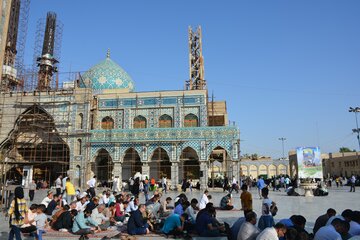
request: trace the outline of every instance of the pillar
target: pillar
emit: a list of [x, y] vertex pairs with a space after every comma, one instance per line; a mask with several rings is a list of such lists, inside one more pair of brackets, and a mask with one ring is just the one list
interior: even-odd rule
[[177, 186], [179, 182], [179, 162], [172, 162], [171, 165], [171, 190], [177, 190]]
[[209, 170], [208, 169], [208, 165], [207, 161], [201, 160], [200, 163], [200, 186], [201, 190], [203, 190], [207, 189], [208, 178], [208, 174]]
[[114, 162], [114, 164], [112, 174], [113, 178], [118, 177], [121, 181], [122, 179], [122, 163], [120, 162]]
[[231, 162], [232, 166], [232, 174], [235, 178], [240, 184], [240, 162], [236, 160], [237, 161], [233, 161]]
[[147, 162], [145, 163], [143, 163], [142, 166], [142, 173], [141, 174], [143, 175], [150, 176], [151, 178], [150, 173], [150, 167]]

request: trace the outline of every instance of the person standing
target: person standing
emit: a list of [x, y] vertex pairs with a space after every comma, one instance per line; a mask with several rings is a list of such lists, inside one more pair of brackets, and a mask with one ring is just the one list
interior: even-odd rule
[[166, 195], [167, 191], [167, 181], [166, 176], [163, 176], [161, 183], [162, 183], [162, 192], [164, 192], [164, 190]]
[[55, 182], [56, 192], [57, 195], [60, 195], [61, 194], [62, 184], [62, 175], [59, 175]]
[[75, 188], [73, 184], [71, 182], [69, 177], [68, 179], [67, 177], [65, 186], [66, 194], [66, 200], [69, 205], [72, 201], [76, 193], [75, 192]]
[[96, 175], [94, 175], [93, 178], [90, 179], [87, 183], [88, 187], [89, 187], [88, 191], [91, 196], [90, 196], [91, 198], [96, 196], [95, 190], [96, 184]]
[[207, 203], [209, 202], [208, 195], [209, 194], [208, 190], [205, 190], [203, 195], [201, 199], [199, 204], [199, 208], [200, 210], [205, 208]]
[[241, 188], [242, 192], [240, 196], [241, 203], [241, 207], [244, 212], [244, 216], [246, 217], [246, 215], [248, 212], [252, 212], [253, 209], [252, 204], [252, 194], [248, 191], [248, 187], [247, 184], [243, 184]]
[[350, 187], [350, 192], [355, 192], [355, 187], [356, 179], [354, 175], [352, 175], [352, 177], [350, 179], [351, 189]]
[[29, 197], [31, 202], [33, 201], [36, 188], [36, 184], [34, 178], [30, 184], [29, 182]]
[[265, 183], [262, 176], [259, 176], [258, 178], [257, 185], [258, 191], [260, 198], [261, 200], [262, 198], [262, 190], [265, 186]]
[[11, 203], [9, 208], [8, 213], [10, 217], [10, 225], [9, 240], [13, 240], [15, 235], [15, 240], [22, 240], [21, 235], [20, 228], [24, 223], [24, 219], [26, 219], [28, 210], [24, 196], [24, 192], [22, 187], [16, 187], [15, 190], [14, 196], [15, 194], [15, 196]]

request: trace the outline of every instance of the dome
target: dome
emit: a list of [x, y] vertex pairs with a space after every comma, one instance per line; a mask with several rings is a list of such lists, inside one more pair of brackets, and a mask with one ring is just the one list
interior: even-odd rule
[[122, 89], [131, 92], [134, 90], [134, 85], [133, 81], [129, 75], [116, 63], [110, 59], [110, 54], [108, 50], [106, 59], [91, 68], [83, 74], [82, 78], [85, 82], [86, 85], [90, 86], [93, 90], [98, 91], [110, 89]]

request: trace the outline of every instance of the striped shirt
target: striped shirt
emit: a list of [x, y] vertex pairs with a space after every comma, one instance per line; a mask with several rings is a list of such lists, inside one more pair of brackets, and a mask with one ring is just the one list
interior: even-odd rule
[[27, 204], [26, 206], [26, 201], [23, 197], [23, 199], [17, 199], [19, 211], [20, 213], [20, 219], [18, 220], [16, 220], [15, 211], [15, 199], [11, 202], [10, 209], [9, 207], [8, 213], [10, 217], [10, 225], [20, 226], [24, 224], [24, 220], [26, 215], [28, 211]]

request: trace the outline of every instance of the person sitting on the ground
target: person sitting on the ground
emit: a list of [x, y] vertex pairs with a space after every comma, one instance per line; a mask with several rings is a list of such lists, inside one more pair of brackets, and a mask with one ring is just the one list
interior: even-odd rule
[[52, 226], [53, 223], [56, 222], [56, 221], [61, 214], [66, 211], [69, 211], [70, 208], [69, 205], [65, 205], [61, 208], [55, 213], [53, 215], [51, 218], [50, 226]]
[[46, 208], [47, 206], [48, 208], [48, 204], [52, 201], [53, 197], [53, 193], [50, 189], [47, 193], [47, 196], [42, 200], [41, 204], [44, 204]]
[[[81, 212], [85, 210], [86, 209], [87, 201], [86, 197], [82, 197], [78, 202], [77, 200], [76, 206], [76, 210], [79, 212]], [[90, 209], [87, 210], [90, 211]]]
[[168, 236], [169, 235], [174, 235], [175, 239], [177, 236], [181, 236], [183, 233], [184, 228], [184, 224], [188, 217], [189, 216], [185, 213], [181, 214], [183, 215], [173, 214], [168, 217], [167, 217], [161, 230], [164, 233]]
[[139, 199], [136, 197], [131, 197], [128, 205], [126, 209], [126, 213], [130, 213], [137, 210], [138, 209]]
[[360, 235], [360, 211], [353, 211], [352, 213], [352, 217], [350, 223], [350, 228], [349, 233], [354, 236], [359, 235]]
[[158, 194], [156, 194], [146, 202], [145, 205], [147, 207], [150, 205], [152, 205], [159, 201], [160, 198]]
[[99, 204], [92, 212], [91, 217], [96, 223], [97, 221], [98, 227], [102, 230], [107, 230], [108, 227], [110, 227], [110, 221], [111, 219], [107, 217], [103, 214], [103, 212], [105, 208], [105, 204]]
[[52, 216], [52, 214], [55, 209], [60, 207], [59, 205], [58, 207], [59, 196], [56, 194], [54, 194], [52, 199], [49, 203], [46, 209], [45, 214], [48, 216]]
[[299, 196], [301, 195], [296, 192], [294, 187], [293, 186], [289, 186], [286, 190], [287, 195], [290, 196]]
[[252, 211], [247, 213], [245, 217], [246, 221], [242, 224], [240, 228], [237, 236], [237, 240], [255, 240], [260, 231], [255, 225], [256, 225], [257, 220], [257, 216], [255, 212]]
[[314, 197], [315, 196], [327, 196], [329, 194], [328, 191], [324, 185], [320, 183], [321, 184], [318, 184], [316, 189], [313, 190]]
[[345, 223], [345, 221], [340, 219], [341, 218], [337, 218], [333, 219], [330, 225], [327, 225], [320, 228], [316, 233], [314, 237], [314, 240], [342, 240], [341, 234], [343, 233], [343, 227]]
[[232, 225], [230, 229], [231, 235], [231, 239], [233, 240], [237, 239], [238, 234], [240, 229], [242, 225], [245, 221], [245, 217], [241, 217], [237, 219], [233, 225]]
[[300, 215], [296, 215], [291, 219], [292, 221], [294, 226], [293, 227], [298, 233], [298, 234], [302, 233], [307, 236], [310, 237], [310, 235], [305, 229], [306, 222], [306, 218], [304, 216]]
[[85, 209], [93, 211], [91, 210], [94, 210], [99, 204], [99, 198], [97, 197], [93, 197], [86, 206], [86, 208]]
[[178, 214], [180, 216], [183, 214], [190, 205], [190, 202], [189, 201], [185, 201], [181, 203], [176, 206], [174, 210], [174, 214]]
[[222, 198], [220, 202], [220, 209], [223, 210], [232, 210], [234, 207], [232, 203], [232, 196], [230, 193], [225, 196], [223, 197]]
[[52, 228], [59, 231], [60, 229], [65, 230], [66, 228], [66, 231], [71, 232], [73, 225], [74, 218], [76, 217], [78, 213], [76, 210], [77, 209], [71, 209], [70, 211], [66, 211], [61, 214], [57, 219], [56, 221], [52, 223]]
[[88, 235], [94, 233], [94, 231], [98, 229], [98, 224], [90, 217], [92, 213], [93, 212], [89, 210], [85, 210], [82, 212], [83, 211], [78, 212], [78, 213], [75, 218], [73, 223], [72, 232], [73, 234], [78, 235], [85, 236], [83, 237], [88, 238]]
[[313, 230], [313, 234], [317, 234], [316, 233], [321, 227], [325, 226], [327, 222], [329, 219], [330, 218], [336, 215], [336, 211], [334, 209], [330, 208], [329, 208], [325, 214], [320, 216], [316, 219], [315, 224]]
[[190, 205], [185, 211], [188, 215], [188, 219], [191, 224], [195, 224], [196, 220], [196, 212], [198, 201], [197, 199], [193, 198]]
[[283, 224], [288, 228], [292, 227], [294, 226], [294, 222], [293, 221], [296, 216], [297, 215], [292, 215], [290, 218], [286, 219], [282, 219], [278, 222]]
[[135, 211], [131, 212], [131, 215], [128, 221], [127, 228], [127, 230], [128, 234], [133, 235], [142, 235], [150, 233], [148, 228], [149, 226], [147, 222], [147, 219], [144, 219], [143, 214], [145, 214], [146, 210], [146, 206], [144, 204], [140, 204], [138, 209]]
[[[21, 232], [24, 233], [31, 233], [36, 231], [36, 223], [34, 222], [31, 224], [27, 223], [22, 225], [20, 229]], [[34, 220], [35, 216], [37, 216], [37, 209], [38, 205], [36, 204], [32, 204], [29, 209], [27, 217], [28, 221], [29, 222], [33, 220]]]
[[268, 227], [263, 230], [257, 237], [256, 240], [277, 240], [280, 238], [284, 237], [285, 234], [287, 229], [285, 225], [281, 223], [278, 223], [274, 226]]
[[225, 228], [224, 225], [219, 225], [218, 222], [215, 217], [216, 213], [215, 209], [213, 206], [208, 208], [206, 206], [206, 211], [201, 214], [197, 217], [196, 222], [196, 229], [199, 235], [203, 237], [216, 237], [221, 236], [221, 232], [225, 232]]
[[199, 208], [200, 210], [205, 208], [207, 203], [209, 202], [208, 196], [209, 194], [208, 190], [205, 190], [203, 195], [201, 199], [199, 204]]

